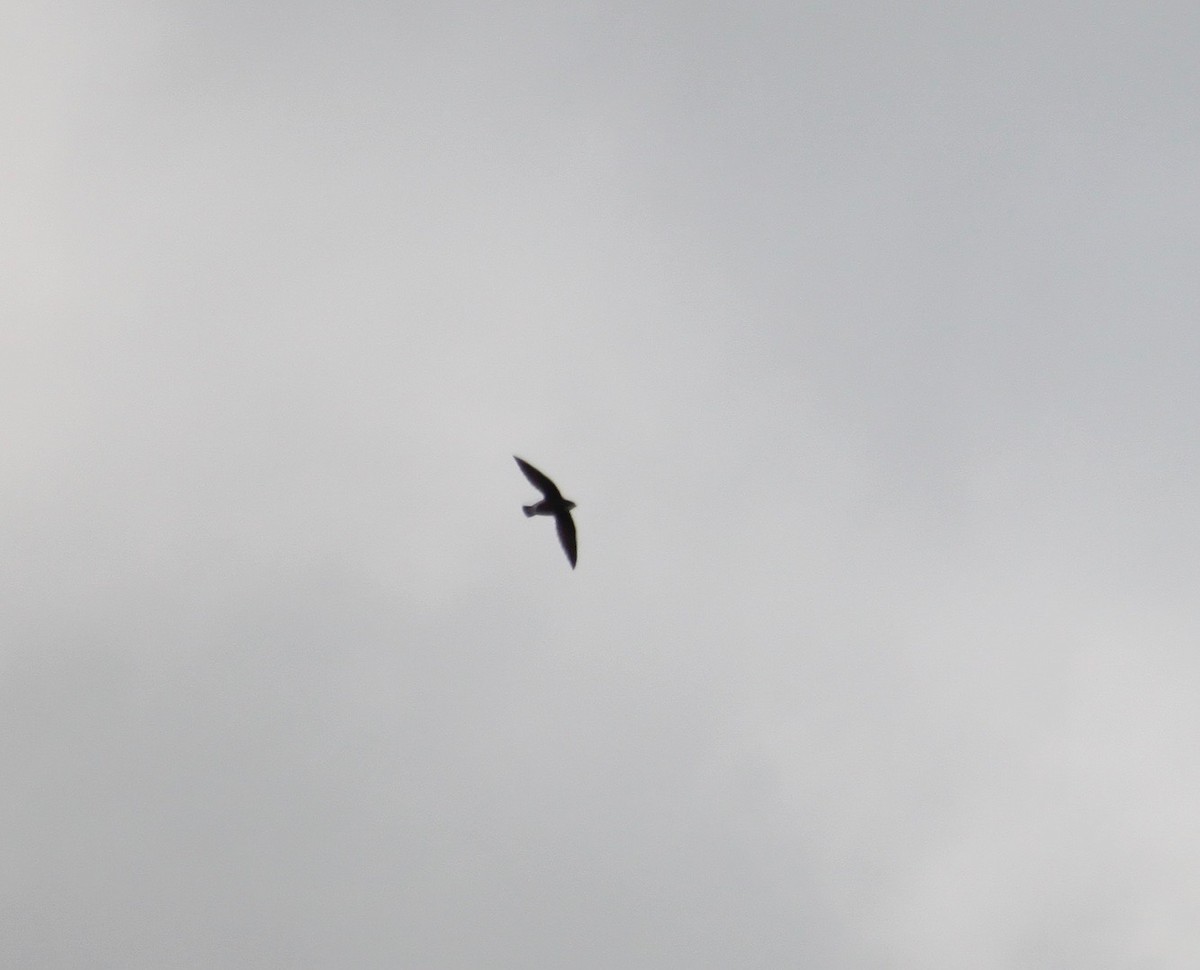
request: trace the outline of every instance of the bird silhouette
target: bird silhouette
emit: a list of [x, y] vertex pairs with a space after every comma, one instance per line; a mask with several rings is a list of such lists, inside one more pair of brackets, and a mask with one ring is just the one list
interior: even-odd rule
[[513, 456], [524, 475], [544, 496], [542, 500], [531, 505], [522, 506], [526, 516], [545, 515], [554, 517], [559, 538], [571, 567], [575, 569], [577, 557], [577, 542], [575, 525], [570, 512], [575, 506], [574, 502], [563, 497], [558, 488], [550, 478], [520, 457]]

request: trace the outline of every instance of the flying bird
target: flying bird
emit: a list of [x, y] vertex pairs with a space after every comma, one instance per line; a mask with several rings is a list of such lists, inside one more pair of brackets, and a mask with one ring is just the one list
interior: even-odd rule
[[564, 498], [555, 484], [543, 473], [519, 457], [513, 456], [525, 476], [544, 496], [542, 500], [534, 504], [523, 506], [523, 510], [526, 516], [542, 515], [553, 516], [556, 522], [558, 535], [571, 567], [575, 568], [577, 557], [576, 529], [570, 512], [575, 506], [574, 502]]

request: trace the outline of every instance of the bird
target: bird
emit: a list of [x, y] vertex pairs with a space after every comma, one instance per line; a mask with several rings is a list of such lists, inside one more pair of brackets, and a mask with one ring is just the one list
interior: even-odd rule
[[514, 455], [514, 459], [525, 476], [544, 496], [541, 501], [522, 507], [526, 517], [541, 515], [554, 516], [558, 535], [572, 569], [576, 567], [577, 553], [576, 529], [570, 511], [577, 506], [573, 501], [564, 498], [555, 483], [543, 473], [521, 458]]

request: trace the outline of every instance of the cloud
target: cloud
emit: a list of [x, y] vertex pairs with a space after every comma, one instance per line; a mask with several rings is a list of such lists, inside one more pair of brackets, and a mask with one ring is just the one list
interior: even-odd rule
[[[0, 360], [0, 718], [5, 924], [0, 953], [11, 966], [815, 966], [828, 967], [1191, 966], [1195, 961], [1194, 596], [1194, 283], [1187, 216], [1196, 153], [1179, 120], [1195, 75], [1193, 25], [1107, 14], [1080, 31], [1073, 5], [985, 17], [746, 9], [388, 8], [130, 7], [118, 21], [79, 3], [58, 15], [21, 7], [0, 105], [15, 132], [0, 248], [9, 269]], [[543, 466], [578, 504], [578, 571], [518, 508], [528, 495], [511, 453]]]

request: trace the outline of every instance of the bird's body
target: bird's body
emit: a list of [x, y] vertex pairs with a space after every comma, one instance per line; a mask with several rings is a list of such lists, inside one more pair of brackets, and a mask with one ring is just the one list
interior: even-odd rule
[[563, 497], [555, 484], [544, 474], [521, 458], [513, 456], [525, 476], [544, 496], [542, 500], [531, 505], [522, 506], [526, 516], [544, 515], [554, 517], [560, 541], [572, 568], [575, 568], [577, 557], [577, 544], [575, 524], [570, 513], [575, 506], [574, 502]]

